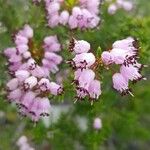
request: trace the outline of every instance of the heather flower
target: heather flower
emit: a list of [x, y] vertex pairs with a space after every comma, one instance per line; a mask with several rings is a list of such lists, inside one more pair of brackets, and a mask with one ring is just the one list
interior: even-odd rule
[[94, 64], [96, 60], [94, 55], [92, 54], [94, 53], [80, 53], [82, 54], [77, 54], [71, 61], [70, 63], [72, 64], [73, 68], [85, 69], [88, 68]]
[[86, 41], [82, 40], [77, 40], [79, 41], [75, 40], [74, 41], [73, 45], [75, 45], [73, 48], [73, 50], [76, 54], [85, 53], [89, 52], [90, 48], [90, 44]]
[[16, 143], [19, 148], [19, 150], [36, 150], [29, 145], [27, 137], [23, 135], [24, 136], [22, 136], [18, 139]]
[[31, 91], [27, 92], [22, 96], [21, 103], [20, 105], [28, 110], [29, 110], [30, 107], [34, 101], [33, 101], [36, 96], [36, 93], [35, 93]]
[[121, 93], [123, 95], [128, 94], [130, 91], [128, 87], [128, 80], [125, 79], [123, 75], [119, 73], [115, 73], [112, 78], [113, 82], [113, 85], [114, 89], [115, 89]]
[[128, 38], [126, 39], [120, 40], [113, 43], [113, 47], [109, 52], [105, 51], [102, 54], [102, 60], [105, 65], [108, 65], [113, 63], [118, 64], [125, 64], [123, 65], [135, 64], [137, 59], [138, 51], [138, 47], [137, 40], [136, 40], [132, 38]]
[[98, 130], [102, 128], [102, 120], [101, 119], [97, 117], [97, 118], [94, 119], [93, 126], [94, 129]]
[[101, 85], [99, 80], [95, 80], [91, 81], [91, 82], [88, 88], [88, 91], [91, 99], [98, 99], [101, 94]]
[[17, 70], [15, 73], [16, 78], [20, 81], [24, 81], [26, 79], [30, 76], [30, 73], [26, 70]]
[[118, 9], [116, 4], [111, 4], [110, 6], [109, 4], [108, 11], [108, 12], [110, 15], [114, 15], [116, 13], [117, 9]]
[[10, 80], [6, 85], [8, 90], [12, 91], [13, 90], [17, 89], [17, 88], [19, 84], [19, 82], [17, 78], [14, 78]]
[[74, 78], [73, 83], [75, 84], [77, 96], [76, 94], [76, 100], [81, 100], [85, 98], [86, 97], [88, 97], [92, 105], [93, 100], [98, 99], [101, 94], [101, 89], [100, 82], [97, 80], [95, 80], [95, 72], [91, 69], [94, 64], [96, 63], [96, 59], [93, 53], [88, 53], [91, 48], [90, 44], [86, 41], [82, 40], [79, 40], [79, 41], [73, 38], [70, 43], [69, 50], [75, 52], [75, 57], [71, 60], [69, 62], [71, 65], [75, 70], [74, 74]]
[[42, 78], [38, 83], [38, 85], [41, 91], [45, 92], [50, 90], [50, 81], [46, 78]]
[[141, 79], [147, 80], [143, 77], [141, 73], [142, 68], [147, 66], [142, 64], [138, 63], [138, 52], [139, 48], [138, 41], [135, 39], [131, 37], [128, 37], [128, 38], [114, 42], [112, 46], [112, 49], [108, 51], [104, 51], [101, 56], [101, 59], [104, 65], [108, 66], [108, 70], [111, 65], [115, 64], [120, 66], [120, 73], [117, 73], [113, 75], [113, 87], [123, 95], [128, 94], [128, 93], [132, 95], [133, 97], [133, 95], [130, 90], [129, 91], [128, 85], [129, 80], [135, 82]]
[[110, 52], [104, 51], [101, 56], [101, 58], [103, 62], [105, 65], [109, 65], [113, 63], [114, 63], [114, 57]]
[[25, 90], [27, 90], [31, 89], [35, 86], [36, 86], [38, 82], [36, 77], [32, 76], [31, 76], [25, 80], [23, 84]]
[[14, 101], [16, 103], [20, 102], [20, 98], [22, 97], [23, 91], [19, 88], [16, 89], [9, 92], [7, 97], [9, 101], [9, 102], [13, 102]]
[[[8, 95], [9, 102], [13, 102], [17, 104], [19, 112], [22, 116], [28, 116], [32, 121], [36, 122], [43, 116], [48, 116], [50, 107], [50, 103], [47, 97], [50, 94], [54, 95], [58, 95], [63, 92], [63, 88], [56, 83], [51, 81], [49, 76], [51, 72], [55, 72], [59, 70], [58, 66], [62, 61], [62, 57], [55, 53], [61, 50], [60, 44], [56, 36], [50, 36], [45, 38], [43, 45], [41, 45], [40, 49], [44, 50], [40, 53], [35, 49], [39, 49], [34, 45], [33, 38], [33, 29], [29, 25], [25, 25], [23, 29], [22, 29], [14, 36], [14, 40], [16, 47], [11, 48], [7, 48], [4, 53], [8, 59], [9, 65], [9, 71], [13, 78], [7, 83]], [[40, 58], [44, 56], [44, 58]]]
[[108, 8], [108, 12], [110, 15], [114, 15], [115, 14], [117, 10], [122, 9], [128, 12], [132, 10], [133, 10], [133, 2], [130, 0], [117, 0], [113, 1], [112, 3], [112, 0]]
[[[82, 29], [89, 28], [94, 28], [98, 25], [100, 21], [99, 14], [99, 8], [101, 1], [99, 0], [95, 0], [91, 2], [92, 1], [86, 0], [82, 1], [84, 0], [73, 1], [71, 5], [69, 2], [61, 0], [52, 1], [48, 0], [45, 0], [45, 8], [47, 12], [47, 17], [46, 17], [48, 21], [48, 26], [53, 28], [54, 27], [59, 25], [67, 25], [72, 29], [78, 28]], [[32, 1], [35, 2], [35, 0]]]
[[63, 90], [62, 86], [59, 85], [54, 82], [50, 82], [50, 88], [51, 94], [56, 95], [58, 95], [62, 93], [63, 91]]
[[43, 48], [46, 50], [44, 51], [53, 52], [57, 52], [61, 50], [61, 46], [57, 38], [57, 36], [49, 36], [44, 38], [44, 43]]
[[145, 79], [145, 80], [147, 79], [143, 77], [139, 71], [139, 68], [136, 67], [132, 65], [126, 66], [122, 65], [120, 69], [121, 74], [123, 75], [126, 80], [137, 81], [138, 80]]
[[84, 89], [88, 90], [89, 84], [93, 81], [95, 77], [95, 73], [91, 70], [90, 69], [86, 69], [82, 71], [78, 79], [79, 87], [82, 88], [86, 88]]

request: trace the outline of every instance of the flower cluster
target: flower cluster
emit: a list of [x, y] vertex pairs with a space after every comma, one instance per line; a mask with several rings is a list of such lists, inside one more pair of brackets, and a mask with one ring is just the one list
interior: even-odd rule
[[108, 8], [108, 13], [112, 15], [115, 14], [118, 9], [123, 9], [128, 12], [129, 10], [130, 12], [133, 8], [133, 2], [129, 0], [116, 0], [116, 1], [110, 4]]
[[18, 139], [17, 143], [16, 143], [19, 148], [19, 150], [36, 150], [34, 148], [29, 145], [28, 140], [26, 136], [22, 136]]
[[65, 25], [63, 26], [67, 25], [72, 29], [79, 28], [83, 29], [88, 28], [94, 28], [98, 25], [100, 21], [99, 14], [99, 6], [101, 2], [101, 0], [93, 0], [91, 4], [91, 0], [71, 0], [73, 1], [67, 0], [44, 0], [45, 2], [45, 6], [47, 13], [48, 26], [50, 27], [54, 27], [58, 25], [58, 24]]
[[[19, 113], [23, 116], [27, 116], [31, 118], [35, 123], [39, 120], [41, 116], [45, 116], [49, 115], [50, 104], [49, 100], [47, 96], [50, 94], [57, 95], [61, 94], [63, 90], [61, 86], [56, 83], [51, 81], [49, 76], [50, 72], [55, 73], [58, 69], [57, 65], [61, 63], [62, 57], [54, 53], [60, 51], [60, 45], [58, 41], [56, 36], [50, 36], [45, 38], [42, 46], [43, 52], [35, 46], [32, 39], [33, 35], [33, 29], [29, 25], [25, 25], [24, 28], [19, 31], [14, 35], [13, 39], [16, 46], [14, 47], [5, 49], [4, 54], [7, 56], [9, 65], [9, 71], [12, 77], [12, 79], [7, 83], [8, 95], [9, 102], [15, 102], [19, 109]], [[39, 59], [44, 55], [43, 59]]]
[[75, 69], [74, 78], [74, 83], [76, 87], [76, 94], [77, 92], [76, 100], [81, 100], [87, 96], [91, 101], [92, 103], [94, 99], [98, 99], [101, 94], [101, 86], [100, 81], [95, 79], [95, 74], [93, 70], [92, 71], [92, 66], [95, 64], [96, 60], [96, 59], [93, 53], [89, 52], [91, 48], [89, 43], [83, 40], [80, 40], [72, 39], [70, 43], [70, 48], [69, 46], [70, 51], [71, 51], [75, 53], [75, 57], [71, 60], [67, 62], [73, 67], [71, 68]]
[[105, 51], [103, 52], [101, 57], [104, 64], [111, 67], [111, 65], [116, 64], [121, 66], [120, 69], [120, 73], [115, 73], [112, 78], [113, 80], [113, 87], [123, 95], [130, 94], [133, 96], [130, 89], [129, 88], [129, 81], [131, 81], [135, 82], [139, 80], [144, 79], [145, 81], [146, 77], [145, 79], [141, 74], [141, 70], [144, 65], [138, 63], [138, 49], [139, 51], [138, 41], [130, 37], [129, 38], [121, 40], [119, 40], [113, 43], [112, 49], [109, 51]]

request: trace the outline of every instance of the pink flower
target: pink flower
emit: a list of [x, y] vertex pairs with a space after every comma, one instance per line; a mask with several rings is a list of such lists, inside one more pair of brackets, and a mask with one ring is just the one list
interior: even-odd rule
[[80, 88], [84, 88], [84, 89], [88, 90], [89, 84], [93, 81], [95, 77], [95, 73], [91, 70], [89, 69], [85, 69], [87, 70], [83, 70], [80, 75], [78, 79], [79, 86]]
[[123, 75], [119, 73], [115, 73], [112, 78], [113, 82], [113, 85], [114, 89], [115, 89], [120, 92], [120, 93], [124, 95], [128, 93], [131, 93], [128, 87], [128, 82], [124, 77]]
[[39, 100], [39, 107], [40, 115], [45, 116], [49, 116], [49, 113], [51, 108], [49, 100], [47, 97], [43, 97], [45, 98], [41, 98], [41, 100]]
[[36, 77], [38, 78], [47, 77], [49, 76], [49, 70], [47, 73], [47, 69], [39, 66], [37, 64], [36, 67], [34, 70], [30, 70], [31, 74]]
[[16, 54], [16, 48], [14, 47], [10, 47], [12, 48], [8, 48], [4, 50], [5, 57], [6, 55], [9, 59], [13, 54]]
[[18, 45], [23, 44], [27, 44], [28, 43], [28, 39], [25, 37], [19, 34], [17, 36], [16, 34], [14, 41], [15, 39], [15, 44]]
[[116, 13], [117, 9], [118, 9], [116, 4], [111, 4], [110, 6], [109, 4], [108, 11], [108, 12], [110, 15], [114, 15]]
[[20, 101], [22, 94], [22, 90], [18, 88], [14, 90], [9, 92], [8, 97], [9, 101], [12, 102], [13, 101], [17, 103]]
[[90, 69], [94, 64], [96, 61], [96, 59], [93, 53], [88, 53], [88, 52], [90, 49], [91, 48], [89, 43], [86, 41], [82, 40], [78, 41], [73, 38], [72, 37], [72, 41], [70, 43], [70, 50], [75, 52], [76, 54], [74, 58], [70, 61], [68, 62], [75, 70], [74, 74], [74, 78], [73, 83], [75, 84], [76, 88], [76, 92], [77, 94], [75, 103], [77, 100], [81, 100], [85, 98], [85, 97], [89, 97], [90, 100], [98, 99], [101, 93], [101, 91], [100, 82], [97, 80], [95, 80], [95, 75], [94, 71]]
[[39, 65], [36, 61], [37, 58], [31, 55], [33, 51], [34, 44], [31, 38], [33, 37], [33, 30], [29, 25], [25, 25], [22, 30], [21, 30], [16, 34], [14, 39], [15, 41], [16, 47], [12, 48], [9, 48], [5, 49], [4, 54], [8, 57], [9, 67], [9, 72], [12, 76], [12, 79], [7, 83], [8, 93], [8, 98], [10, 102], [14, 102], [18, 105], [19, 113], [23, 116], [28, 116], [32, 121], [36, 122], [43, 116], [47, 116], [49, 111], [50, 105], [50, 103], [48, 99], [49, 94], [58, 95], [62, 93], [63, 89], [62, 87], [54, 82], [50, 82], [50, 72], [55, 72], [59, 70], [58, 66], [62, 61], [62, 57], [53, 52], [59, 52], [61, 48], [61, 47], [59, 42], [56, 36], [49, 36], [44, 39], [44, 44], [39, 48], [43, 47], [44, 57], [41, 61], [43, 65]]
[[68, 11], [62, 11], [60, 15], [60, 22], [59, 20], [60, 24], [65, 25], [67, 24], [69, 19], [69, 15]]
[[37, 81], [38, 82], [36, 77], [32, 76], [31, 76], [25, 80], [23, 84], [25, 90], [27, 90], [31, 89], [37, 85]]
[[50, 81], [48, 79], [44, 78], [42, 78], [38, 83], [38, 85], [40, 89], [40, 90], [44, 92], [45, 91], [49, 91], [50, 89]]
[[30, 58], [27, 62], [27, 68], [30, 70], [34, 70], [35, 69], [37, 64], [35, 60], [31, 58], [31, 60]]
[[104, 51], [101, 56], [102, 60], [105, 65], [109, 65], [113, 63], [114, 63], [114, 54], [113, 56], [110, 52]]
[[58, 41], [57, 36], [49, 36], [44, 38], [44, 43], [43, 48], [44, 46], [45, 51], [53, 52], [57, 52], [61, 50], [61, 46], [59, 42]]
[[31, 91], [28, 92], [24, 94], [20, 103], [21, 103], [21, 106], [28, 110], [29, 110], [34, 101], [35, 96], [36, 98], [36, 93], [35, 93]]
[[17, 49], [17, 52], [18, 54], [22, 54], [26, 52], [29, 48], [26, 44], [20, 44], [22, 45], [18, 45], [16, 49]]
[[7, 84], [8, 85], [6, 85], [9, 90], [13, 90], [17, 89], [17, 88], [19, 84], [19, 82], [17, 78], [14, 78], [10, 80]]
[[137, 52], [135, 51], [137, 51], [137, 47], [136, 44], [137, 46], [137, 41], [131, 37], [132, 38], [128, 38], [121, 40], [119, 40], [113, 43], [113, 48], [123, 49], [127, 51], [128, 50], [132, 52], [133, 51]]
[[77, 41], [76, 39], [74, 42], [74, 44], [73, 51], [78, 54], [83, 53], [87, 53], [90, 49], [90, 45], [87, 41], [81, 40]]
[[133, 9], [133, 3], [128, 1], [126, 1], [124, 2], [122, 7], [125, 9], [123, 10], [130, 11]]
[[130, 12], [133, 8], [133, 2], [132, 2], [129, 0], [115, 0], [114, 2], [109, 5], [108, 9], [108, 13], [112, 15], [115, 14], [118, 9], [122, 9], [128, 12], [129, 10]]
[[19, 81], [23, 81], [29, 77], [30, 75], [30, 73], [28, 71], [24, 70], [19, 70], [15, 72], [15, 76], [17, 77]]
[[68, 8], [68, 5], [66, 1], [61, 0], [55, 1], [51, 1], [45, 0], [45, 6], [47, 13], [47, 15], [48, 25], [53, 28], [54, 27], [60, 25], [58, 24], [65, 25], [70, 25], [68, 26], [72, 29], [78, 28], [82, 29], [87, 28], [93, 28], [97, 26], [98, 26], [100, 19], [98, 15], [99, 13], [99, 6], [101, 1], [99, 0], [94, 0], [91, 5], [91, 3], [89, 0], [85, 1], [84, 2], [80, 0], [79, 3], [79, 5], [75, 6], [74, 5], [70, 14], [68, 10], [64, 10], [62, 9], [62, 5], [65, 6], [65, 4]]
[[23, 53], [23, 57], [24, 59], [28, 59], [31, 58], [31, 53], [28, 51], [27, 51]]
[[54, 82], [50, 82], [50, 90], [51, 94], [56, 95], [62, 94], [63, 90], [63, 88], [59, 85]]
[[101, 94], [101, 88], [100, 81], [96, 80], [95, 80], [91, 81], [91, 82], [88, 88], [88, 92], [90, 96], [91, 99], [98, 99]]
[[57, 65], [59, 65], [62, 61], [62, 57], [54, 53], [50, 52], [46, 52], [45, 55], [45, 57], [42, 61], [43, 66], [53, 73], [55, 73], [59, 70]]
[[[28, 142], [28, 140], [26, 136], [21, 136], [17, 141], [16, 143], [19, 148], [19, 150], [36, 150], [30, 146]], [[37, 1], [38, 0], [36, 0], [36, 1]]]
[[80, 68], [80, 69], [84, 69], [88, 68], [94, 64], [96, 60], [95, 56], [91, 53], [80, 53], [82, 54], [77, 54], [73, 59], [71, 62], [73, 67]]
[[33, 29], [27, 24], [25, 25], [24, 26], [23, 30], [20, 31], [19, 34], [22, 35], [22, 36], [27, 38], [28, 39], [32, 38], [33, 36]]
[[94, 129], [98, 130], [102, 128], [102, 122], [100, 118], [95, 118], [93, 124]]
[[142, 79], [142, 78], [146, 80], [146, 78], [143, 78], [143, 77], [140, 73], [138, 68], [133, 66], [133, 65], [126, 66], [122, 65], [120, 69], [121, 74], [123, 75], [126, 80], [136, 81]]

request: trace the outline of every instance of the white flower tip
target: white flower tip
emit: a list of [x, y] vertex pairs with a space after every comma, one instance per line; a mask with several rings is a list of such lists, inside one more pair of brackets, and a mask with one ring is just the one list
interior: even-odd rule
[[129, 91], [129, 94], [133, 97], [134, 97], [133, 93]]
[[77, 101], [77, 100], [76, 98], [74, 101], [74, 105]]

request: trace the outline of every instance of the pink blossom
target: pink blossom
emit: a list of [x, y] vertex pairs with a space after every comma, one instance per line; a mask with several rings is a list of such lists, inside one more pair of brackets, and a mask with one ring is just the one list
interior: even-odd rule
[[16, 78], [14, 78], [10, 80], [7, 84], [8, 85], [6, 85], [9, 90], [14, 90], [18, 87], [19, 83], [18, 79]]
[[19, 70], [15, 72], [15, 76], [17, 77], [19, 81], [23, 81], [29, 77], [30, 73], [28, 71], [24, 70]]
[[98, 130], [102, 128], [102, 123], [101, 119], [97, 117], [97, 118], [94, 119], [93, 125], [94, 129]]
[[50, 81], [48, 79], [44, 78], [42, 78], [38, 83], [38, 85], [40, 89], [40, 90], [44, 92], [45, 91], [49, 91], [50, 89]]
[[35, 93], [31, 91], [30, 91], [26, 93], [25, 93], [22, 98], [21, 101], [21, 106], [22, 106], [28, 110], [29, 110], [31, 105], [33, 104], [34, 100], [35, 96], [36, 98], [36, 93]]
[[124, 77], [123, 75], [119, 73], [115, 73], [112, 78], [113, 81], [113, 85], [114, 89], [115, 89], [120, 92], [120, 93], [124, 95], [125, 94], [129, 93], [130, 91], [128, 87], [128, 82]]
[[88, 0], [84, 1], [84, 2], [80, 0], [79, 3], [79, 5], [75, 6], [73, 6], [72, 10], [69, 14], [68, 10], [64, 10], [62, 9], [62, 5], [66, 5], [66, 2], [62, 0], [55, 1], [51, 1], [45, 0], [45, 6], [47, 13], [47, 15], [48, 25], [53, 28], [54, 27], [60, 24], [63, 25], [70, 25], [68, 26], [72, 29], [78, 28], [82, 29], [87, 28], [92, 28], [97, 27], [100, 21], [99, 14], [99, 6], [101, 2], [100, 0], [93, 0], [92, 5], [91, 2]]
[[89, 84], [93, 81], [95, 77], [95, 73], [91, 70], [89, 69], [85, 69], [87, 70], [83, 70], [81, 73], [79, 79], [78, 77], [79, 87], [84, 88], [88, 90]]
[[27, 90], [31, 89], [37, 85], [37, 81], [38, 82], [36, 77], [32, 76], [31, 76], [25, 80], [23, 84], [25, 90]]
[[56, 95], [58, 95], [62, 93], [63, 92], [63, 88], [59, 85], [54, 82], [50, 82], [50, 90], [51, 94]]
[[87, 53], [90, 49], [90, 45], [87, 41], [81, 40], [77, 40], [79, 41], [75, 40], [74, 43], [74, 47], [73, 48], [74, 52], [78, 54], [83, 53]]
[[65, 25], [67, 24], [69, 19], [69, 15], [68, 11], [62, 11], [60, 15], [60, 22], [59, 20], [60, 24]]
[[73, 66], [75, 66], [77, 68], [85, 69], [91, 66], [95, 63], [96, 59], [94, 55], [92, 54], [94, 53], [80, 53], [82, 54], [78, 54], [73, 58], [72, 63], [73, 61]]
[[[142, 79], [143, 77], [140, 73], [138, 68], [133, 66], [133, 65], [126, 66], [122, 65], [120, 69], [121, 74], [123, 75], [126, 80], [136, 81]], [[145, 77], [144, 79], [146, 79]]]
[[95, 80], [91, 81], [91, 82], [88, 88], [88, 91], [91, 99], [98, 99], [101, 94], [101, 88], [100, 81], [96, 80]]
[[102, 60], [105, 65], [109, 65], [113, 63], [114, 63], [114, 54], [113, 56], [110, 52], [104, 51], [101, 56]]
[[117, 9], [118, 9], [116, 4], [113, 4], [109, 5], [108, 9], [108, 13], [112, 15], [114, 15], [116, 13]]
[[49, 94], [57, 95], [61, 94], [63, 90], [62, 86], [59, 85], [54, 82], [50, 82], [50, 72], [55, 72], [59, 70], [58, 66], [62, 61], [62, 57], [55, 53], [61, 50], [61, 46], [56, 36], [49, 36], [44, 39], [44, 44], [39, 48], [43, 47], [44, 57], [41, 61], [43, 65], [38, 64], [36, 61], [31, 54], [33, 49], [31, 48], [33, 47], [29, 45], [35, 43], [30, 43], [30, 41], [32, 41], [33, 34], [33, 30], [29, 25], [25, 25], [15, 36], [14, 41], [15, 39], [15, 47], [5, 49], [4, 54], [8, 57], [9, 67], [8, 66], [10, 75], [12, 75], [12, 79], [7, 83], [8, 95], [9, 102], [13, 102], [17, 104], [19, 111], [20, 115], [29, 117], [32, 121], [36, 122], [43, 116], [47, 116], [49, 112], [50, 107], [50, 103], [47, 97], [48, 97]]
[[9, 101], [10, 101], [13, 102], [11, 101], [18, 102], [19, 102], [23, 92], [22, 91], [22, 90], [18, 88], [9, 92], [8, 97]]

